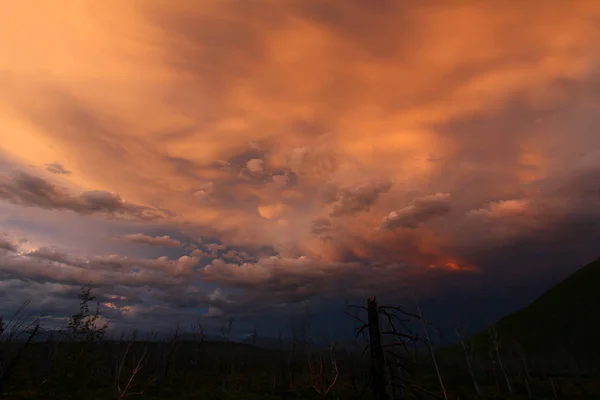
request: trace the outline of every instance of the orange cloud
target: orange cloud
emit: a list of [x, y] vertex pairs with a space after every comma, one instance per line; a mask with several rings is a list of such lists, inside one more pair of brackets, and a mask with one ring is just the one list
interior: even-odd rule
[[471, 215], [478, 216], [483, 216], [493, 218], [497, 218], [517, 216], [525, 216], [529, 210], [527, 200], [504, 200], [490, 203], [489, 208], [474, 210], [468, 213]]

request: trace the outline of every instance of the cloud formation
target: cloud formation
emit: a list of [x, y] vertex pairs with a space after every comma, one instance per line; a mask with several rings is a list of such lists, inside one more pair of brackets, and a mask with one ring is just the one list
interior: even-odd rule
[[6, 235], [2, 235], [0, 238], [0, 250], [2, 250], [10, 252], [17, 252], [18, 247], [17, 244], [10, 240], [10, 238]]
[[414, 229], [421, 224], [432, 218], [443, 216], [451, 211], [450, 200], [450, 194], [446, 193], [436, 193], [436, 194], [416, 199], [412, 201], [410, 205], [397, 211], [393, 211], [381, 221], [380, 226], [383, 229], [393, 229], [401, 227]]
[[150, 207], [127, 203], [117, 194], [101, 190], [86, 191], [78, 195], [72, 195], [64, 188], [57, 186], [43, 178], [31, 175], [25, 172], [18, 171], [0, 176], [0, 199], [19, 205], [42, 208], [52, 210], [69, 210], [83, 215], [94, 214], [103, 214], [118, 218], [146, 220], [153, 220], [169, 217], [170, 212]]
[[389, 191], [392, 186], [391, 182], [369, 182], [354, 188], [347, 188], [339, 189], [333, 196], [334, 203], [330, 215], [332, 217], [336, 217], [354, 214], [360, 212], [369, 210], [369, 208], [375, 204], [381, 194]]
[[135, 234], [127, 234], [119, 236], [117, 239], [128, 242], [142, 244], [151, 246], [162, 247], [181, 247], [182, 244], [180, 240], [173, 239], [167, 235], [154, 237], [146, 235], [139, 233]]
[[46, 164], [46, 170], [49, 172], [56, 174], [61, 174], [68, 175], [72, 172], [64, 168], [62, 164], [55, 162], [54, 163]]
[[492, 218], [502, 218], [520, 216], [524, 216], [528, 210], [528, 205], [526, 200], [516, 199], [512, 199], [510, 200], [503, 200], [495, 202], [491, 202], [487, 208], [484, 208], [470, 211], [468, 215]]
[[[461, 287], [465, 293], [493, 282], [499, 288], [517, 278], [533, 282], [562, 270], [559, 261], [573, 266], [593, 255], [600, 219], [599, 150], [600, 59], [599, 4], [589, 1], [552, 2], [539, 8], [536, 2], [413, 2], [332, 0], [247, 1], [154, 1], [32, 5], [15, 1], [4, 11], [12, 17], [0, 26], [0, 45], [9, 57], [0, 59], [0, 222], [14, 237], [27, 237], [28, 243], [0, 237], [4, 288], [24, 296], [27, 290], [20, 282], [26, 280], [56, 299], [56, 317], [66, 308], [63, 298], [88, 275], [108, 293], [128, 298], [105, 299], [116, 320], [127, 305], [130, 316], [185, 315], [202, 300], [214, 316], [267, 305], [335, 293], [384, 292], [406, 284], [434, 295], [444, 288]], [[152, 302], [141, 301], [143, 284], [152, 292]]]

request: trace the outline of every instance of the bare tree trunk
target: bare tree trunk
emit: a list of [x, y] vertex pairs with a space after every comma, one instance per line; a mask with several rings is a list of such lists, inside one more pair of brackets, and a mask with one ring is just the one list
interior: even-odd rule
[[422, 324], [425, 336], [427, 343], [434, 365], [439, 382], [441, 387], [444, 399], [448, 400], [447, 392], [446, 391], [438, 365], [433, 348], [432, 344], [429, 337], [426, 324], [420, 309], [418, 301], [416, 295], [414, 295], [415, 305], [416, 305], [418, 314]]
[[294, 363], [296, 359], [296, 349], [297, 343], [296, 332], [292, 327], [292, 347], [290, 353], [289, 353], [287, 362], [288, 364], [288, 370], [290, 387], [291, 389], [294, 385], [295, 381], [295, 374]]
[[464, 338], [461, 334], [458, 329], [455, 329], [455, 333], [460, 340], [464, 353], [467, 364], [469, 374], [470, 374], [475, 392], [479, 397], [480, 393], [480, 390], [474, 371], [472, 363], [472, 354], [470, 353]]
[[532, 393], [530, 383], [530, 375], [524, 352], [521, 345], [519, 343], [518, 345], [519, 351], [523, 368], [524, 372], [525, 384], [528, 395], [528, 398], [531, 399], [532, 397]]
[[492, 370], [497, 390], [497, 391], [499, 395], [501, 391], [500, 389], [500, 385], [496, 368], [496, 360], [493, 353], [492, 348], [490, 348], [489, 351], [489, 356], [492, 363]]
[[280, 361], [281, 377], [282, 385], [281, 392], [281, 396], [282, 400], [287, 399], [288, 392], [289, 390], [288, 371], [286, 370], [288, 365], [287, 365], [285, 357], [285, 353], [283, 343], [283, 339], [281, 330], [280, 329], [278, 338]]
[[501, 371], [505, 379], [507, 387], [508, 393], [512, 395], [512, 386], [509, 378], [502, 362], [499, 352], [498, 335], [496, 329], [493, 327], [490, 328], [490, 333], [498, 362]]
[[381, 338], [378, 307], [376, 298], [374, 296], [368, 298], [367, 304], [368, 312], [368, 319], [370, 343], [371, 361], [372, 387], [374, 400], [388, 400], [389, 398], [387, 392], [386, 393], [387, 384], [385, 376], [385, 363], [384, 354], [381, 342]]

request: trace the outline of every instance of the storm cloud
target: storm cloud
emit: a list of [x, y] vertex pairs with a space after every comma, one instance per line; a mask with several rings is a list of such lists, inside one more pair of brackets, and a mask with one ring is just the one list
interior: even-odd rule
[[169, 212], [150, 207], [133, 204], [125, 202], [118, 194], [100, 190], [86, 191], [78, 195], [72, 195], [64, 188], [57, 186], [42, 178], [19, 171], [0, 176], [0, 198], [17, 205], [36, 207], [52, 210], [69, 210], [81, 214], [104, 214], [120, 218], [147, 220], [153, 220], [170, 216]]

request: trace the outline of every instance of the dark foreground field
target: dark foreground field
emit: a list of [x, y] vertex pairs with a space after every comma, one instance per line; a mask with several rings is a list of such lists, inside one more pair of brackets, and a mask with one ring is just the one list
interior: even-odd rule
[[[17, 363], [3, 379], [3, 398], [10, 399], [222, 399], [373, 399], [370, 381], [370, 353], [343, 351], [336, 352], [334, 365], [330, 351], [309, 351], [301, 345], [288, 350], [268, 350], [245, 344], [167, 340], [162, 342], [104, 341], [81, 343], [62, 341], [31, 343], [20, 355]], [[550, 360], [531, 360], [528, 368], [522, 359], [503, 357], [501, 368], [494, 354], [473, 358], [473, 373], [481, 395], [477, 396], [465, 358], [443, 353], [436, 357], [448, 399], [509, 399], [600, 398], [600, 379], [594, 368], [580, 369], [566, 362], [553, 364]], [[403, 373], [404, 393], [398, 388], [387, 387], [391, 399], [445, 398], [429, 353], [422, 352], [410, 365], [410, 371]], [[7, 359], [22, 348], [23, 343], [14, 343], [4, 352]], [[389, 382], [391, 376], [389, 369], [385, 375]]]
[[528, 354], [517, 344], [502, 341], [497, 332], [484, 342], [479, 335], [474, 340], [464, 340], [459, 345], [435, 351], [428, 339], [380, 321], [379, 341], [369, 336], [374, 334], [367, 324], [354, 343], [314, 345], [305, 331], [297, 339], [272, 349], [227, 341], [205, 341], [202, 336], [181, 335], [175, 332], [161, 340], [140, 340], [135, 337], [107, 340], [88, 326], [91, 331], [82, 336], [65, 331], [50, 338], [44, 336], [37, 325], [22, 327], [18, 336], [5, 331], [0, 344], [0, 398], [13, 399], [335, 399], [444, 399], [600, 399], [600, 372], [595, 358], [573, 358], [549, 349], [548, 353]]

